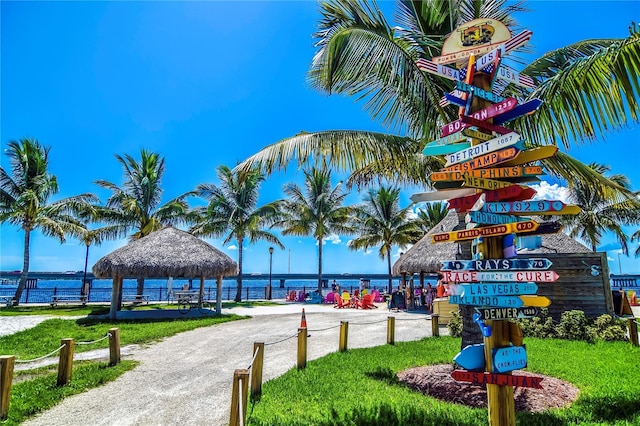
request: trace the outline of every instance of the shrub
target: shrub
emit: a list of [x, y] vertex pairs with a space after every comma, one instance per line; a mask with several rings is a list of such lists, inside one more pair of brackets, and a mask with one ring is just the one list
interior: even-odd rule
[[603, 314], [594, 320], [592, 325], [588, 327], [587, 332], [592, 340], [600, 339], [606, 341], [626, 341], [626, 323], [624, 319], [617, 319], [608, 314]]
[[447, 327], [449, 331], [449, 335], [457, 338], [462, 336], [462, 327], [463, 329], [462, 319], [458, 311], [451, 311], [452, 317], [448, 323]]
[[548, 314], [548, 309], [542, 308], [539, 315], [531, 319], [521, 319], [517, 321], [526, 337], [547, 338], [553, 338], [557, 337], [557, 331], [552, 318]]
[[587, 331], [587, 329], [590, 325], [588, 320], [583, 311], [576, 310], [572, 310], [563, 313], [559, 324], [557, 327], [558, 337], [562, 339], [573, 340], [583, 340], [589, 342], [593, 342], [594, 340]]

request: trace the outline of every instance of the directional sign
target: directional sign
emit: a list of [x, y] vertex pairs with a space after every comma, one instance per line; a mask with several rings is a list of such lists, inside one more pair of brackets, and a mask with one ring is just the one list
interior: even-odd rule
[[446, 155], [467, 148], [471, 147], [471, 142], [460, 142], [446, 145], [435, 145], [431, 146], [427, 145], [422, 151], [425, 156], [429, 156]]
[[508, 166], [518, 165], [525, 164], [544, 159], [552, 157], [557, 153], [558, 149], [554, 144], [527, 150], [521, 150], [517, 156], [512, 160], [510, 160], [502, 164], [503, 167]]
[[[568, 206], [561, 201], [557, 200], [538, 200], [534, 201], [510, 201], [486, 203], [482, 210], [492, 213], [528, 214], [557, 214]], [[570, 206], [574, 208], [578, 206]]]
[[444, 200], [474, 194], [476, 190], [472, 188], [458, 188], [454, 189], [439, 191], [429, 192], [413, 194], [410, 198], [413, 202], [422, 202]]
[[513, 185], [511, 182], [507, 182], [490, 179], [486, 179], [474, 177], [465, 174], [464, 182], [464, 186], [469, 187], [481, 189], [492, 190], [498, 190], [502, 189], [507, 188]]
[[[510, 167], [498, 167], [486, 169], [473, 169], [465, 171], [451, 171], [435, 172], [429, 175], [429, 180], [433, 182], [442, 181], [464, 181], [466, 176], [471, 177], [475, 177], [489, 179], [504, 179], [543, 175], [542, 167], [538, 166], [512, 166]], [[508, 213], [511, 211], [489, 211], [493, 213]], [[511, 202], [514, 203], [524, 203], [522, 202]], [[505, 204], [510, 202], [501, 202]], [[531, 203], [538, 203], [536, 202], [528, 202]], [[491, 203], [494, 204], [501, 204], [499, 203]]]
[[489, 283], [467, 284], [461, 285], [463, 291], [462, 296], [490, 296], [513, 295], [535, 295], [538, 289], [536, 283], [532, 282], [522, 283], [514, 282], [512, 283]]
[[[525, 222], [519, 222], [510, 224], [489, 226], [487, 227], [441, 233], [432, 234], [431, 239], [432, 243], [457, 241], [473, 239], [482, 236], [496, 236], [523, 232], [527, 230], [534, 230], [539, 226], [537, 222], [533, 221], [527, 221]], [[526, 280], [516, 280], [519, 281], [537, 281], [532, 279]], [[496, 280], [480, 280], [478, 281], [494, 281]], [[468, 282], [470, 281], [457, 280], [463, 282]], [[517, 281], [515, 280], [502, 280], [505, 281]], [[455, 280], [447, 280], [450, 281], [457, 281]]]
[[484, 344], [476, 344], [472, 345], [468, 345], [459, 352], [453, 359], [454, 362], [461, 367], [467, 370], [483, 370], [485, 366]]
[[441, 170], [444, 171], [464, 171], [498, 165], [506, 162], [517, 157], [521, 150], [513, 146], [493, 152], [490, 152], [465, 162], [452, 165]]
[[447, 162], [445, 166], [450, 166], [457, 163], [470, 160], [488, 153], [512, 146], [521, 140], [520, 134], [513, 132], [509, 133], [509, 134], [492, 139], [462, 150], [458, 151], [447, 156]]
[[463, 95], [464, 97], [464, 92], [461, 92], [457, 94], [461, 96], [457, 96], [450, 93], [445, 93], [444, 96], [445, 99], [448, 103], [456, 105], [462, 107], [466, 107], [467, 103], [467, 100], [462, 97]]
[[551, 303], [550, 299], [544, 296], [530, 296], [524, 295], [519, 297], [524, 302], [524, 306], [535, 307], [548, 307]]
[[467, 382], [475, 384], [490, 384], [502, 386], [512, 386], [542, 389], [541, 382], [544, 378], [534, 376], [524, 375], [504, 374], [484, 372], [473, 372], [462, 370], [454, 370], [451, 374], [455, 381], [463, 382]]
[[520, 308], [475, 308], [475, 311], [480, 314], [481, 318], [485, 321], [492, 320], [500, 320], [524, 318], [532, 318], [538, 315], [539, 309], [535, 307], [522, 307]]
[[[474, 126], [481, 129], [498, 133], [504, 135], [512, 132], [512, 130], [498, 125], [489, 123], [485, 121], [478, 120], [472, 117], [464, 114], [461, 118], [462, 122], [469, 125]], [[507, 112], [505, 115], [509, 113]]]
[[504, 65], [501, 65], [496, 72], [495, 77], [502, 80], [515, 84], [519, 86], [528, 88], [532, 89], [536, 87], [534, 82], [532, 78], [519, 73], [515, 70], [511, 68]]
[[435, 146], [448, 145], [454, 143], [467, 141], [468, 136], [461, 132], [457, 132], [442, 138], [436, 139], [426, 144], [427, 147]]
[[487, 141], [493, 139], [494, 137], [493, 135], [485, 133], [475, 130], [468, 128], [462, 129], [462, 133], [468, 137], [469, 137], [483, 141]]
[[533, 32], [526, 30], [504, 42], [489, 44], [471, 48], [471, 49], [449, 53], [444, 55], [432, 58], [432, 61], [441, 64], [451, 63], [463, 60], [467, 58], [471, 55], [480, 55], [491, 51], [501, 46], [504, 46], [504, 52], [507, 53], [523, 45], [530, 40]]
[[553, 263], [549, 259], [543, 258], [517, 258], [503, 259], [466, 260], [446, 260], [442, 262], [442, 270], [465, 270], [488, 271], [523, 270], [542, 270], [549, 269]]
[[512, 346], [500, 348], [492, 348], [492, 355], [493, 361], [492, 366], [492, 372], [503, 373], [520, 369], [526, 368], [527, 362], [526, 347], [524, 346]]
[[[560, 276], [554, 271], [545, 270], [543, 271], [498, 271], [494, 272], [482, 271], [442, 271], [443, 281], [462, 283], [491, 282], [555, 282]], [[484, 228], [477, 228], [473, 231], [483, 229]]]
[[490, 65], [494, 63], [504, 49], [504, 46], [501, 46], [496, 49], [491, 51], [483, 56], [477, 59], [475, 66], [477, 71], [481, 71]]
[[542, 105], [542, 101], [539, 99], [532, 99], [518, 106], [494, 119], [494, 124], [502, 124], [524, 115], [531, 113], [538, 109]]
[[463, 82], [456, 82], [456, 89], [472, 94], [473, 96], [477, 96], [481, 98], [489, 101], [495, 103], [501, 102], [505, 100], [505, 98], [479, 88], [468, 84]]
[[460, 80], [460, 72], [456, 69], [437, 64], [424, 58], [421, 58], [416, 61], [416, 64], [420, 70], [446, 78], [452, 80]]
[[484, 224], [494, 225], [497, 224], [504, 224], [528, 220], [522, 217], [511, 215], [496, 214], [478, 211], [471, 211], [466, 215], [465, 220], [467, 223]]
[[515, 108], [518, 104], [516, 98], [507, 98], [502, 101], [488, 106], [475, 112], [467, 114], [472, 118], [483, 121], [500, 115], [505, 113]]
[[519, 296], [465, 296], [453, 295], [449, 297], [449, 303], [454, 304], [486, 307], [513, 308], [518, 308], [524, 305]]
[[529, 232], [524, 232], [520, 234], [524, 236], [535, 235], [553, 234], [558, 233], [562, 229], [562, 225], [557, 221], [552, 221], [550, 222], [542, 222], [536, 230]]

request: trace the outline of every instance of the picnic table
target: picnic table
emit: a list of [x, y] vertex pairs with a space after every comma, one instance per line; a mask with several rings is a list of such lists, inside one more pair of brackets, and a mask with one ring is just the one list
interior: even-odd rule
[[61, 303], [64, 304], [80, 304], [83, 306], [85, 306], [88, 300], [88, 295], [73, 296], [75, 295], [53, 295], [50, 305], [54, 307]]
[[174, 298], [178, 305], [178, 309], [180, 313], [186, 313], [195, 307], [201, 308], [200, 293], [199, 291], [177, 291], [173, 292]]
[[5, 303], [7, 307], [9, 307], [13, 306], [14, 293], [10, 295], [0, 295], [0, 299], [4, 305]]
[[125, 302], [130, 302], [135, 305], [136, 304], [149, 304], [149, 295], [147, 294], [140, 294], [136, 295], [124, 295], [122, 296], [122, 300], [123, 306]]

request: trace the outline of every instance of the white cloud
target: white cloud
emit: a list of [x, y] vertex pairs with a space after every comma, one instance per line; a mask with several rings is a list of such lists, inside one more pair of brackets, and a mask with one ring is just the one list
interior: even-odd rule
[[552, 185], [545, 181], [541, 181], [539, 184], [528, 185], [537, 192], [536, 196], [532, 199], [537, 200], [559, 200], [567, 203], [569, 196], [569, 192], [568, 188], [561, 186], [556, 183]]
[[226, 248], [229, 250], [236, 250], [239, 248], [235, 245], [231, 245]]
[[333, 234], [329, 236], [324, 238], [324, 241], [329, 242], [332, 244], [337, 245], [342, 243], [342, 240], [341, 240], [339, 235]]

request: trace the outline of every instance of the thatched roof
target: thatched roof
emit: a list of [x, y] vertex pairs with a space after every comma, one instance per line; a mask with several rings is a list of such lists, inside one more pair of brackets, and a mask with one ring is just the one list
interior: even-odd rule
[[418, 242], [405, 252], [393, 266], [393, 275], [421, 273], [432, 273], [440, 271], [442, 260], [455, 260], [461, 251], [460, 244], [456, 242], [432, 244], [431, 239], [431, 235], [435, 233], [448, 232], [452, 231], [459, 223], [458, 216], [455, 210], [451, 210], [443, 220], [433, 228]]
[[168, 226], [128, 244], [103, 257], [93, 266], [92, 271], [97, 278], [126, 277], [148, 277], [152, 278], [179, 277], [189, 278], [196, 277], [212, 278], [216, 277], [236, 274], [238, 269], [237, 264], [228, 256], [204, 241], [182, 230]]
[[[431, 234], [451, 231], [465, 228], [464, 218], [459, 224], [458, 214], [452, 209], [443, 220], [426, 234], [423, 238], [403, 254], [393, 266], [393, 275], [427, 273], [439, 272], [442, 260], [470, 259], [470, 253], [465, 245], [456, 242], [435, 244], [431, 242]], [[525, 249], [518, 250], [517, 255], [525, 255], [537, 253], [577, 253], [592, 252], [588, 248], [566, 234], [560, 233], [542, 235], [542, 247], [533, 250]], [[531, 218], [541, 222], [538, 217]]]

